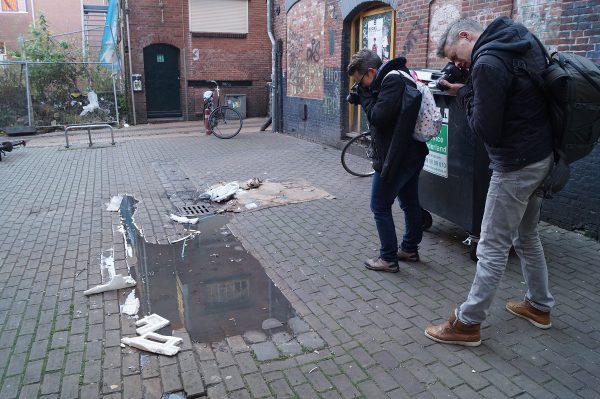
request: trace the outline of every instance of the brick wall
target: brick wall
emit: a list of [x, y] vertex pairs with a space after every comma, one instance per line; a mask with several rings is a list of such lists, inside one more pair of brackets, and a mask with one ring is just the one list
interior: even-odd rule
[[544, 201], [542, 212], [542, 219], [551, 223], [570, 230], [576, 230], [596, 239], [600, 239], [600, 180], [598, 176], [600, 169], [600, 145], [589, 156], [576, 162], [571, 165], [571, 177], [565, 188], [552, 199]]
[[[267, 35], [265, 2], [259, 1], [248, 1], [248, 23], [249, 33], [244, 37], [199, 37], [189, 32], [189, 15], [188, 0], [172, 0], [166, 1], [163, 14], [156, 0], [129, 0], [133, 73], [141, 73], [144, 80], [143, 49], [150, 44], [165, 43], [177, 47], [180, 51], [180, 86], [182, 114], [185, 119], [196, 119], [202, 110], [202, 94], [208, 87], [189, 87], [187, 81], [223, 80], [238, 81], [251, 81], [251, 86], [225, 88], [224, 94], [245, 94], [247, 98], [247, 117], [266, 116], [268, 104], [268, 91], [265, 84], [270, 81], [271, 67], [271, 45]], [[146, 122], [146, 103], [145, 92], [135, 93], [136, 108], [138, 123]]]

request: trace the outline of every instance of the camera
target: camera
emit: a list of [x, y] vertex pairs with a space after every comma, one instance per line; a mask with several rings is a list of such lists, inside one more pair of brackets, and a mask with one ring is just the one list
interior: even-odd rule
[[441, 69], [441, 75], [436, 81], [435, 85], [439, 90], [444, 91], [448, 89], [444, 85], [440, 84], [441, 80], [445, 80], [451, 83], [455, 83], [459, 82], [463, 80], [465, 76], [465, 74], [462, 70], [455, 66], [454, 62], [449, 62]]
[[360, 103], [360, 98], [358, 92], [358, 86], [359, 82], [355, 82], [352, 87], [351, 86], [350, 92], [346, 98], [346, 101], [351, 104], [355, 105], [359, 105]]

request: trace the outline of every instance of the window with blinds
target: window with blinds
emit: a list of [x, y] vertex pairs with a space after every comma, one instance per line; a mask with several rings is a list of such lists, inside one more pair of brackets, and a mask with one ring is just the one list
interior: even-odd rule
[[248, 34], [248, 0], [189, 0], [189, 7], [190, 29], [191, 33], [216, 33], [239, 34]]
[[26, 2], [28, 0], [0, 0], [1, 6], [0, 10], [2, 11], [0, 12], [25, 12], [27, 11]]

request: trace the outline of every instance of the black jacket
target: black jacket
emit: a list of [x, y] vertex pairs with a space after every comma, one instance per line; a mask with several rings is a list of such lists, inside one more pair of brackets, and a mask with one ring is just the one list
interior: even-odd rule
[[490, 168], [497, 171], [513, 171], [546, 158], [552, 151], [552, 133], [545, 99], [524, 70], [516, 67], [515, 59], [525, 63], [529, 71], [541, 71], [545, 64], [544, 54], [529, 31], [521, 24], [513, 21], [507, 17], [501, 17], [494, 20], [481, 35], [474, 46], [471, 59], [471, 72], [469, 84], [459, 90], [458, 97], [466, 111], [468, 123], [473, 132], [484, 141], [491, 163]]
[[390, 180], [394, 178], [397, 171], [404, 167], [421, 164], [428, 153], [427, 145], [412, 138], [420, 104], [409, 106], [402, 101], [406, 84], [415, 85], [400, 74], [392, 74], [386, 77], [389, 72], [400, 69], [408, 72], [405, 58], [401, 57], [392, 60], [381, 66], [368, 91], [359, 89], [361, 104], [367, 116], [375, 147], [375, 153], [373, 157], [373, 168], [380, 173], [383, 179]]

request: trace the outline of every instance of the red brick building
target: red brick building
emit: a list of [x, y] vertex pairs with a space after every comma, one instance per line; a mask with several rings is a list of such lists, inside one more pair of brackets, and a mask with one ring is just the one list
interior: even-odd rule
[[[44, 15], [48, 23], [49, 29], [53, 35], [57, 35], [63, 40], [74, 39], [78, 45], [81, 43], [82, 31], [90, 28], [85, 26], [89, 18], [88, 14], [83, 8], [100, 8], [103, 12], [102, 19], [99, 23], [104, 24], [105, 10], [108, 0], [61, 0], [58, 8], [55, 0], [3, 0], [0, 5], [0, 53], [6, 49], [6, 53], [20, 50], [17, 40], [20, 35], [28, 39], [30, 26], [35, 26], [40, 15]], [[98, 37], [102, 35], [102, 30], [97, 30], [89, 34], [97, 43]]]
[[[206, 81], [215, 80], [220, 83], [224, 95], [241, 94], [246, 96], [246, 117], [266, 116], [268, 105], [268, 90], [266, 84], [270, 81], [271, 69], [271, 45], [267, 32], [267, 11], [265, 2], [244, 0], [130, 0], [123, 2], [123, 8], [128, 10], [131, 51], [132, 73], [141, 75], [142, 90], [134, 93], [137, 123], [142, 123], [154, 119], [196, 119], [202, 111], [202, 93], [212, 86]], [[128, 57], [126, 45], [126, 62]]]
[[356, 107], [350, 107], [344, 100], [349, 90], [349, 81], [344, 71], [352, 53], [363, 47], [375, 49], [384, 59], [402, 55], [407, 57], [410, 67], [439, 69], [445, 62], [434, 55], [437, 39], [451, 21], [463, 16], [477, 19], [485, 25], [498, 16], [509, 16], [523, 23], [538, 35], [550, 49], [576, 52], [600, 63], [600, 1], [548, 0], [393, 0], [371, 1], [349, 0], [275, 0], [274, 29], [276, 37], [282, 44], [283, 131], [336, 146], [347, 132], [362, 130], [364, 123]]

